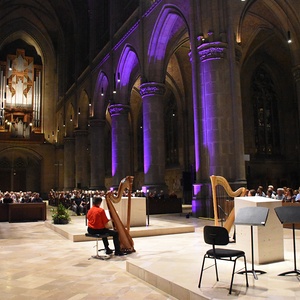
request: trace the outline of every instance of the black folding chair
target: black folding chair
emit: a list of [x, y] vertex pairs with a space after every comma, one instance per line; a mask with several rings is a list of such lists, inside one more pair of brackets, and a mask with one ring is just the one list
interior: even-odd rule
[[[217, 248], [215, 247], [221, 245], [223, 246], [229, 244], [229, 237], [227, 229], [223, 227], [219, 226], [204, 226], [204, 239], [205, 243], [212, 245], [213, 248], [208, 250], [204, 256], [201, 271], [198, 287], [200, 289], [205, 262], [206, 258], [213, 259], [216, 273], [216, 280], [219, 281], [218, 271], [217, 266], [217, 260], [225, 260], [230, 261], [234, 263], [231, 279], [230, 289], [229, 290], [229, 294], [231, 294], [235, 270], [237, 258], [238, 259], [242, 257], [244, 258], [244, 269], [247, 271], [246, 259], [245, 252], [240, 250], [221, 248]], [[246, 286], [249, 287], [248, 280], [248, 275], [245, 271], [246, 281]], [[207, 267], [206, 269], [212, 266]]]

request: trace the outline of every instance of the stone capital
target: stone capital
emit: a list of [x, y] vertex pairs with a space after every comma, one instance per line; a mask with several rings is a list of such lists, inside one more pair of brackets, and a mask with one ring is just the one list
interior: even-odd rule
[[166, 84], [154, 82], [146, 82], [148, 83], [143, 83], [140, 87], [140, 94], [142, 97], [146, 95], [158, 95], [162, 96], [164, 95], [166, 90], [165, 85]]
[[111, 116], [121, 115], [128, 114], [130, 110], [130, 106], [129, 105], [119, 104], [111, 104], [109, 107], [109, 112]]
[[201, 62], [211, 60], [222, 59], [226, 58], [227, 54], [227, 50], [228, 46], [227, 43], [219, 42], [214, 42], [210, 43], [205, 43], [199, 46], [198, 48], [198, 52], [200, 59]]

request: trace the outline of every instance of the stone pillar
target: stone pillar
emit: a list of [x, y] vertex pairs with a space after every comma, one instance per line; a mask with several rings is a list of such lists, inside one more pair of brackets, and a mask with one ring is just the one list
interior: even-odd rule
[[[293, 70], [293, 75], [295, 82], [296, 90], [296, 94], [298, 106], [298, 124], [300, 124], [300, 65], [297, 65]], [[299, 138], [297, 139], [295, 139], [298, 146], [299, 142]], [[299, 154], [300, 156], [300, 153]], [[300, 158], [299, 159], [300, 161]]]
[[73, 190], [75, 186], [75, 139], [70, 137], [65, 137], [64, 140], [64, 190]]
[[293, 70], [293, 75], [296, 85], [296, 92], [298, 107], [298, 111], [299, 125], [300, 123], [300, 65], [296, 66]]
[[129, 123], [128, 114], [130, 110], [130, 106], [122, 104], [110, 104], [109, 110], [112, 120], [112, 133], [111, 131], [112, 139], [112, 188], [118, 188], [119, 184], [122, 179], [130, 174], [130, 128]]
[[165, 162], [164, 117], [164, 104], [165, 84], [154, 82], [149, 82], [147, 83], [143, 83], [140, 88], [140, 92], [143, 104], [143, 116], [144, 162], [144, 183], [143, 190], [157, 191], [164, 190], [165, 193], [167, 189], [165, 182]]
[[[236, 183], [239, 187], [245, 184], [245, 172], [244, 151], [243, 128], [241, 101], [238, 68], [236, 67], [238, 56], [232, 56], [227, 43], [219, 42], [203, 43], [198, 48], [198, 52], [200, 60], [201, 80], [201, 103], [196, 104], [196, 111], [202, 112], [199, 116], [200, 122], [195, 124], [195, 132], [201, 129], [202, 145], [198, 145], [198, 150], [202, 154], [200, 158], [203, 178], [207, 180], [194, 185], [194, 193], [195, 197], [202, 200], [193, 202], [193, 212], [198, 216], [212, 216], [212, 210], [211, 201], [209, 195], [209, 175], [219, 175], [223, 176], [231, 183]], [[200, 156], [198, 152], [194, 152], [196, 156]]]
[[74, 187], [81, 189], [85, 189], [89, 187], [89, 166], [88, 145], [88, 131], [86, 130], [75, 130], [74, 134], [75, 136], [75, 180], [76, 186]]
[[104, 145], [105, 141], [104, 138], [105, 120], [95, 119], [90, 119], [90, 126], [89, 130], [90, 134], [90, 168], [91, 172], [90, 185], [90, 189], [97, 190], [106, 190], [105, 183], [105, 165], [104, 161], [105, 161], [104, 149], [105, 149]]

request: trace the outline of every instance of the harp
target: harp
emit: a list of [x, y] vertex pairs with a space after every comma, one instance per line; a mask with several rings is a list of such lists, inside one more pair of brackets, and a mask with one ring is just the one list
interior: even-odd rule
[[234, 191], [231, 188], [228, 182], [224, 177], [212, 175], [210, 177], [212, 188], [213, 205], [214, 213], [215, 226], [219, 226], [220, 220], [220, 215], [219, 210], [223, 213], [225, 218], [225, 222], [223, 225], [227, 230], [229, 232], [234, 222], [235, 217], [234, 206], [234, 200], [227, 199], [240, 196], [245, 196], [246, 192], [246, 187], [241, 187]]
[[[120, 247], [122, 252], [130, 253], [135, 252], [134, 245], [133, 241], [129, 233], [130, 229], [131, 202], [131, 195], [133, 179], [133, 176], [128, 176], [124, 178], [120, 181], [116, 196], [113, 191], [108, 191], [105, 196], [107, 205], [110, 215], [114, 229], [119, 232]], [[126, 188], [128, 189], [128, 196], [127, 219], [127, 223], [125, 228], [113, 204], [113, 203], [117, 203], [121, 201], [123, 193]]]

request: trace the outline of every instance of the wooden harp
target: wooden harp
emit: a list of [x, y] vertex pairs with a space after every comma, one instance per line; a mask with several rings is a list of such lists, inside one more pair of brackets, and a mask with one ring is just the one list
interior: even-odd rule
[[[246, 187], [241, 187], [234, 191], [231, 188], [228, 182], [224, 177], [212, 175], [210, 177], [212, 188], [213, 205], [214, 213], [215, 226], [220, 226], [220, 214], [219, 212], [221, 208], [225, 221], [223, 225], [229, 233], [234, 222], [235, 217], [234, 206], [234, 201], [227, 198], [232, 198], [241, 196], [245, 196], [246, 192]], [[226, 201], [230, 203], [226, 209], [224, 204]], [[218, 187], [221, 186], [221, 189]]]
[[[131, 202], [131, 195], [133, 179], [133, 176], [128, 176], [121, 180], [119, 185], [118, 190], [116, 195], [114, 195], [114, 191], [108, 191], [105, 196], [106, 202], [114, 229], [119, 232], [120, 247], [121, 251], [128, 253], [135, 252], [134, 245], [132, 238], [129, 233], [130, 229]], [[113, 203], [117, 203], [122, 200], [123, 193], [126, 188], [128, 189], [128, 195], [127, 218], [127, 225], [126, 223], [127, 228], [125, 228], [113, 204]]]

